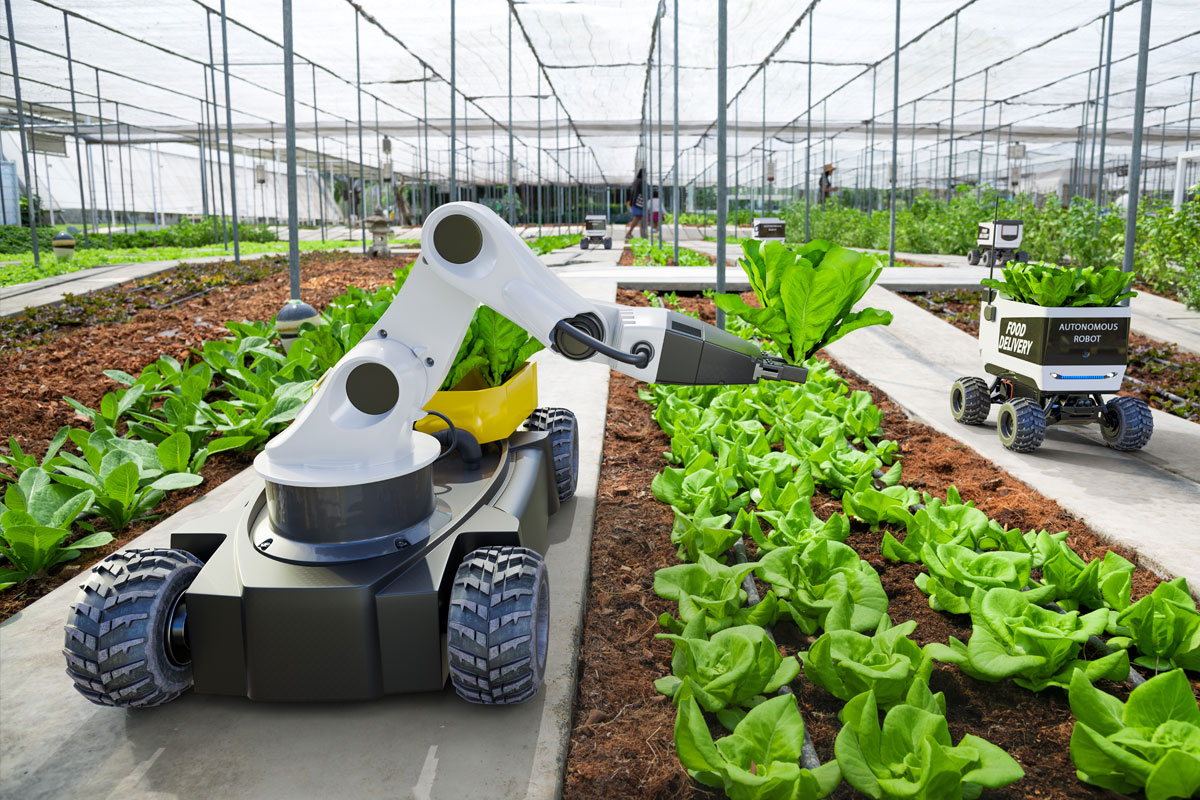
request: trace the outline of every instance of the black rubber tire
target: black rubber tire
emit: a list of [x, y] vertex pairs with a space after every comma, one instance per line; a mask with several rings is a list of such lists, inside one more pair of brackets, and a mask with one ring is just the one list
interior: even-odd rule
[[1006, 448], [1015, 452], [1028, 453], [1036, 451], [1043, 442], [1046, 430], [1046, 422], [1045, 413], [1041, 405], [1034, 399], [1025, 397], [1018, 397], [1003, 403], [998, 414], [997, 431], [1001, 442]]
[[604, 249], [608, 250], [612, 250], [612, 238], [607, 236], [604, 240]]
[[1101, 424], [1101, 431], [1107, 446], [1115, 450], [1126, 451], [1139, 450], [1149, 442], [1153, 432], [1153, 419], [1149, 406], [1140, 398], [1119, 396], [1111, 399], [1106, 403]]
[[67, 620], [64, 652], [68, 673], [75, 682], [75, 688], [93, 703], [110, 706], [151, 707], [172, 701], [193, 685], [191, 662], [175, 663], [168, 650], [168, 629], [178, 599], [199, 573], [203, 563], [185, 551], [162, 548], [116, 552], [92, 568], [81, 587]]
[[997, 252], [994, 250], [989, 250], [982, 253], [980, 261], [982, 265], [990, 268], [999, 265], [997, 257]]
[[978, 265], [980, 262], [981, 254], [979, 250], [973, 248], [968, 251], [966, 257], [969, 265]]
[[451, 593], [447, 642], [450, 678], [458, 695], [472, 703], [487, 704], [513, 704], [527, 701], [537, 694], [544, 681], [549, 631], [549, 599], [548, 572], [541, 555], [528, 548], [506, 546], [478, 548], [466, 556], [458, 568]]
[[588, 240], [586, 237], [581, 240], [580, 244], [581, 250], [588, 250]]
[[1019, 263], [1028, 263], [1030, 257], [1027, 251], [1019, 250], [1015, 256], [1015, 261]]
[[980, 425], [986, 420], [990, 412], [991, 402], [990, 393], [986, 382], [977, 376], [959, 378], [953, 385], [951, 391], [951, 409], [953, 418], [960, 423], [968, 425]]
[[549, 432], [553, 457], [554, 476], [560, 502], [565, 502], [574, 496], [578, 482], [579, 460], [579, 442], [577, 425], [575, 415], [570, 410], [561, 408], [539, 408], [534, 411], [529, 418], [527, 425], [529, 430]]

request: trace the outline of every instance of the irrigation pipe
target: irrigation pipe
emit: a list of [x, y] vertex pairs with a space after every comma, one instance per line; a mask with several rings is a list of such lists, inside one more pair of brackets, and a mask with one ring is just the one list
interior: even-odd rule
[[[803, 768], [811, 771], [817, 769], [821, 764], [811, 738], [807, 723], [804, 727], [804, 737], [800, 761]], [[761, 600], [754, 581], [754, 576], [752, 572], [743, 579], [743, 588], [747, 593], [750, 606], [757, 605]], [[732, 547], [735, 559], [738, 564], [744, 564], [749, 562], [745, 548], [743, 536]], [[775, 639], [772, 625], [764, 625], [767, 637], [774, 643]], [[784, 685], [779, 690], [779, 694], [795, 695], [789, 685]]]

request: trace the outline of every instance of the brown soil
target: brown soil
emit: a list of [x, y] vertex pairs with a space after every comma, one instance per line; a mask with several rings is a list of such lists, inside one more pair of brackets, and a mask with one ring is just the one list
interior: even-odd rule
[[[85, 429], [90, 425], [63, 401], [68, 395], [91, 407], [97, 407], [104, 393], [121, 387], [101, 373], [108, 368], [135, 374], [165, 353], [184, 362], [191, 356], [190, 349], [228, 334], [223, 321], [270, 319], [290, 296], [288, 273], [282, 270], [254, 283], [212, 292], [167, 308], [141, 310], [126, 322], [92, 325], [86, 317], [48, 342], [0, 356], [0, 419], [4, 420], [2, 438], [14, 437], [22, 449], [41, 457], [57, 430], [65, 424]], [[370, 290], [392, 281], [394, 270], [412, 261], [412, 256], [372, 259], [342, 254], [318, 254], [304, 258], [302, 265], [303, 299], [320, 308], [351, 285]], [[84, 551], [83, 557], [52, 572], [49, 578], [13, 587], [0, 594], [0, 620], [6, 618], [152, 526], [153, 520], [136, 523], [123, 531], [114, 531], [115, 541], [103, 549]], [[160, 517], [175, 512], [249, 465], [253, 454], [224, 453], [213, 457], [201, 472], [206, 481], [194, 489], [171, 492], [154, 513]]]
[[[677, 563], [669, 538], [673, 513], [650, 493], [651, 478], [666, 465], [660, 454], [671, 446], [651, 416], [651, 407], [636, 396], [640, 383], [616, 374], [612, 379], [592, 551], [591, 574], [564, 798], [704, 798], [721, 796], [691, 781], [675, 755], [673, 741], [674, 708], [653, 689], [652, 681], [669, 673], [670, 645], [655, 639], [657, 615], [674, 610], [674, 604], [656, 597], [652, 588], [655, 570]], [[1008, 788], [983, 793], [987, 798], [1101, 798], [1118, 796], [1076, 780], [1068, 749], [1073, 722], [1064, 692], [1053, 688], [1036, 695], [1010, 683], [987, 684], [968, 678], [953, 666], [940, 665], [932, 678], [932, 688], [945, 693], [953, 739], [972, 732], [1004, 748], [1025, 768], [1026, 778]], [[905, 484], [943, 497], [950, 482], [991, 517], [1010, 527], [1069, 531], [1068, 543], [1085, 559], [1102, 557], [1109, 548], [1081, 521], [962, 444], [910, 419], [886, 396], [833, 361], [833, 365], [853, 388], [869, 390], [884, 413], [884, 436], [900, 443]], [[856, 523], [847, 542], [881, 574], [893, 621], [918, 620], [913, 639], [919, 643], [970, 637], [970, 619], [933, 611], [912, 580], [923, 567], [885, 561], [878, 550], [883, 534]], [[793, 684], [802, 714], [822, 761], [831, 759], [842, 702], [801, 678]], [[777, 626], [777, 637], [785, 656], [807, 648], [809, 642], [790, 623]], [[1149, 592], [1159, 580], [1140, 566], [1134, 576], [1134, 598]], [[841, 509], [837, 500], [820, 491], [811, 499], [815, 510], [823, 517]], [[701, 298], [681, 297], [680, 305], [712, 319], [711, 305]], [[645, 303], [640, 293], [621, 290], [617, 301], [632, 305]], [[1101, 688], [1124, 697], [1128, 687], [1105, 683]], [[834, 798], [861, 797], [844, 783]], [[1135, 562], [1136, 554], [1112, 547]]]
[[[1119, 395], [1140, 397], [1152, 407], [1200, 423], [1200, 355], [1179, 349], [1175, 344], [1154, 339], [1135, 333], [1130, 333], [1127, 380]], [[980, 292], [967, 290], [929, 293], [900, 293], [903, 297], [973, 336], [978, 336]]]

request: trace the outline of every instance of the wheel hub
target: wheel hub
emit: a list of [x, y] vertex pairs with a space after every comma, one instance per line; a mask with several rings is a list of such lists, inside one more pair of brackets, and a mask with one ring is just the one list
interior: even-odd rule
[[191, 655], [187, 637], [186, 625], [187, 621], [187, 609], [183, 591], [176, 598], [174, 604], [166, 622], [166, 630], [164, 638], [166, 654], [173, 665], [182, 667], [191, 663]]

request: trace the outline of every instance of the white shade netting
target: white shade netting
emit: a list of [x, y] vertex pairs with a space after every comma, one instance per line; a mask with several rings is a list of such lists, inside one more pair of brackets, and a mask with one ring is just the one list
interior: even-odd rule
[[[655, 180], [710, 185], [716, 182], [717, 3], [705, 2], [662, 3], [547, 0], [456, 0], [454, 69], [451, 65], [450, 0], [403, 4], [384, 0], [293, 0], [300, 211], [332, 200], [320, 174], [378, 179], [385, 163], [405, 181], [447, 184], [452, 168], [459, 185], [507, 183], [511, 132], [515, 182], [624, 186], [648, 158]], [[1128, 163], [1133, 125], [1141, 1], [1117, 1], [1105, 93], [1108, 2], [1096, 0], [902, 0], [897, 111], [893, 113], [895, 4], [876, 0], [729, 0], [727, 57], [729, 177], [737, 187], [762, 185], [766, 160], [775, 161], [775, 191], [797, 191], [827, 163], [835, 163], [844, 184], [884, 187], [890, 174], [892, 126], [898, 131], [897, 176], [908, 187], [997, 180], [1010, 173], [1009, 144], [1019, 141], [1027, 150], [1017, 167], [1027, 173], [1058, 173], [1090, 151], [1104, 111], [1108, 165]], [[161, 0], [151, 9], [136, 0], [11, 0], [26, 121], [39, 133], [67, 137], [66, 154], [39, 152], [38, 189], [60, 207], [78, 206], [78, 191], [64, 17], [69, 19], [77, 125], [96, 179], [102, 119], [107, 158], [122, 147], [123, 176], [110, 175], [110, 193], [122, 182], [131, 207], [198, 214], [201, 194], [200, 138], [210, 160], [219, 144], [228, 179], [227, 126], [231, 123], [236, 172], [265, 168], [268, 188], [236, 178], [266, 216], [274, 216], [284, 145], [283, 20], [279, 0], [230, 1], [223, 26], [219, 0]], [[1194, 0], [1155, 0], [1150, 27], [1143, 157], [1160, 168], [1200, 138], [1200, 105], [1193, 96], [1200, 59], [1200, 13]], [[0, 101], [4, 106], [4, 159], [18, 159], [13, 71], [6, 32], [0, 54]], [[674, 172], [675, 114], [679, 120], [678, 173]], [[151, 152], [163, 174], [150, 181]], [[223, 63], [228, 49], [228, 115]]]

